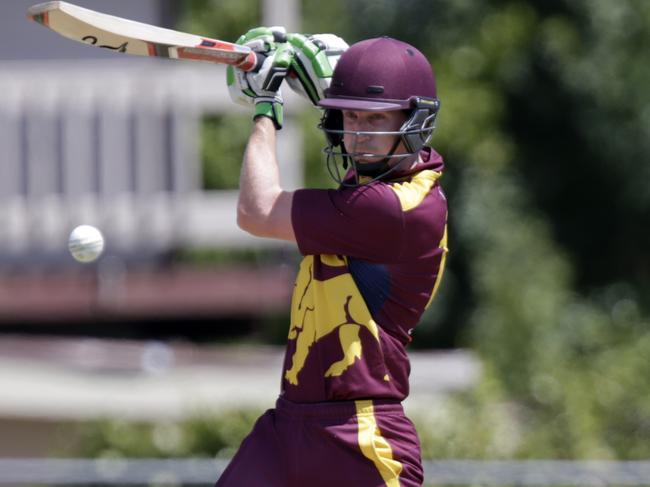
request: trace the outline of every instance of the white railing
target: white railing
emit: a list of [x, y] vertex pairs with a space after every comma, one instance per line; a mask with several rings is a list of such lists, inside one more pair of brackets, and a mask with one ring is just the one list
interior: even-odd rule
[[[113, 485], [212, 485], [228, 464], [228, 459], [191, 459], [95, 459], [0, 459], [0, 485]], [[570, 486], [594, 487], [615, 486], [650, 486], [650, 461], [556, 461], [550, 460], [500, 461], [440, 460], [424, 462], [426, 485], [475, 486]]]
[[[95, 224], [103, 230], [112, 252], [128, 254], [141, 251], [143, 247], [152, 252], [163, 251], [174, 245], [266, 245], [272, 242], [250, 238], [237, 228], [235, 220], [236, 191], [205, 192], [201, 190], [201, 173], [199, 129], [203, 115], [237, 111], [246, 112], [232, 103], [227, 95], [224, 68], [206, 64], [119, 58], [114, 62], [83, 61], [1, 62], [0, 67], [0, 227], [0, 260], [27, 254], [63, 254], [68, 231], [79, 223]], [[289, 117], [279, 136], [279, 152], [284, 186], [290, 190], [302, 183], [302, 147], [301, 128]], [[305, 107], [296, 96], [288, 92], [287, 103], [294, 110]]]

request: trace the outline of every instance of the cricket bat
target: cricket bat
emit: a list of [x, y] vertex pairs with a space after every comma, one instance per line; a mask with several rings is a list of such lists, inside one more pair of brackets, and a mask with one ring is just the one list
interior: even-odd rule
[[101, 13], [62, 1], [50, 1], [32, 6], [28, 10], [28, 17], [67, 38], [94, 46], [134, 55], [180, 59], [232, 65], [245, 71], [255, 70], [258, 66], [258, 56], [249, 47], [187, 33], [180, 32]]

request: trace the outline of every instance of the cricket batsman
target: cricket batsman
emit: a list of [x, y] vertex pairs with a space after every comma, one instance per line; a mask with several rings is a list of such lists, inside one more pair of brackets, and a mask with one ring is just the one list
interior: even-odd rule
[[[220, 487], [417, 487], [423, 483], [419, 438], [400, 403], [409, 395], [409, 361], [405, 351], [417, 322], [436, 294], [443, 272], [447, 250], [447, 203], [439, 182], [444, 166], [441, 156], [428, 146], [440, 106], [432, 68], [423, 54], [410, 44], [386, 37], [365, 40], [349, 46], [337, 36], [288, 34], [280, 28], [259, 28], [250, 31], [237, 42], [253, 47], [263, 61], [260, 70], [253, 73], [229, 68], [228, 83], [232, 98], [254, 109], [254, 123], [243, 158], [237, 216], [239, 226], [253, 235], [295, 242], [303, 257], [295, 283], [280, 394], [275, 407], [262, 415], [215, 486]], [[283, 100], [279, 86], [285, 80], [322, 110], [321, 128], [328, 143], [325, 151], [328, 170], [339, 184], [338, 189], [304, 189], [289, 193], [280, 187], [275, 134], [283, 125]]]

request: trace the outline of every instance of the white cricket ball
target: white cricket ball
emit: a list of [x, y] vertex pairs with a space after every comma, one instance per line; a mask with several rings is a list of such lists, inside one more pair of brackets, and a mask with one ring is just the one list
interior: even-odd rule
[[84, 263], [89, 263], [94, 261], [100, 256], [104, 249], [104, 238], [100, 231], [95, 227], [88, 225], [79, 225], [70, 233], [68, 244], [68, 248], [73, 258], [79, 262]]

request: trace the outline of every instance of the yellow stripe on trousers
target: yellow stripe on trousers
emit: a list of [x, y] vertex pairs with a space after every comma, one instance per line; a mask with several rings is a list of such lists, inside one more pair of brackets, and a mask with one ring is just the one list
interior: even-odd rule
[[392, 448], [386, 439], [382, 437], [375, 418], [373, 404], [369, 399], [362, 401], [355, 401], [358, 424], [358, 442], [364, 456], [372, 461], [379, 472], [387, 487], [400, 487], [399, 476], [403, 468], [402, 464], [393, 458]]

